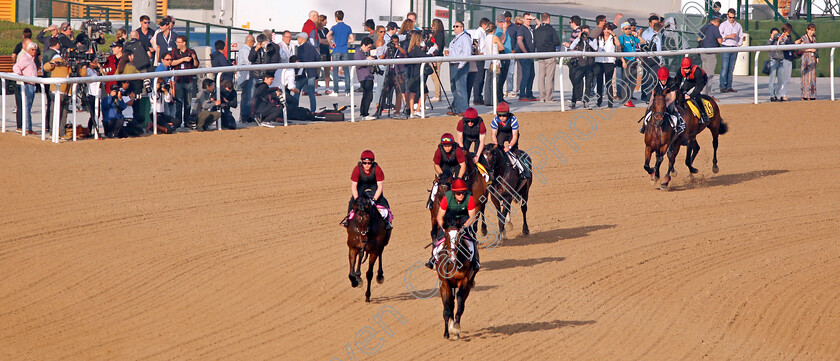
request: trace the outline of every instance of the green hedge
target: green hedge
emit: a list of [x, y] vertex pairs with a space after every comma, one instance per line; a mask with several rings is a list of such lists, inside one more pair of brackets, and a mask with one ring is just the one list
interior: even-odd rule
[[[0, 21], [0, 55], [11, 55], [15, 46], [22, 40], [22, 30], [27, 27], [31, 29], [33, 33], [33, 40], [37, 41], [35, 38], [38, 33], [45, 28], [41, 27], [28, 25], [28, 24], [5, 21]], [[110, 44], [115, 40], [115, 36], [112, 34], [105, 34], [106, 43], [102, 45], [99, 45], [99, 51], [106, 52], [110, 51]], [[79, 33], [78, 31], [74, 31], [74, 35]], [[38, 43], [40, 47], [42, 45]]]

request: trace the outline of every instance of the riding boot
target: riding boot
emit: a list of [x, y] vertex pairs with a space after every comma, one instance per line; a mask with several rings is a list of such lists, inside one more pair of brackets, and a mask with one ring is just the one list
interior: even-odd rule
[[474, 244], [474, 256], [473, 258], [471, 267], [476, 271], [478, 271], [481, 267], [479, 260], [479, 251], [477, 245], [478, 244]]
[[699, 124], [703, 124], [708, 123], [709, 119], [704, 106], [703, 107], [702, 101], [698, 99], [698, 100], [695, 101], [695, 103], [698, 107], [701, 117], [701, 123]]
[[436, 262], [436, 260], [433, 254], [425, 265], [427, 267], [430, 269], [434, 269], [434, 266]]
[[639, 131], [640, 133], [644, 134], [646, 130], [646, 124], [643, 123]]
[[385, 230], [392, 230], [393, 228], [392, 223], [386, 220], [384, 221], [385, 223]]
[[339, 223], [344, 227], [348, 227], [349, 225], [349, 216], [347, 216]]

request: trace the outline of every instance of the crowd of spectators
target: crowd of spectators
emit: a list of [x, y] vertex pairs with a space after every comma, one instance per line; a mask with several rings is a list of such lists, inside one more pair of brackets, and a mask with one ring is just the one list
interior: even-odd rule
[[[181, 128], [208, 130], [220, 119], [223, 128], [234, 129], [238, 123], [281, 121], [284, 112], [305, 118], [316, 112], [316, 96], [349, 96], [357, 81], [362, 94], [359, 115], [364, 119], [374, 119], [386, 112], [394, 118], [419, 117], [420, 93], [427, 94], [431, 102], [451, 101], [448, 114], [462, 116], [472, 100], [472, 106], [492, 106], [494, 95], [498, 102], [554, 102], [556, 56], [532, 59], [446, 62], [446, 57], [462, 58], [477, 55], [551, 53], [559, 51], [608, 52], [637, 52], [660, 51], [682, 42], [674, 19], [651, 14], [644, 26], [617, 13], [610, 22], [604, 14], [596, 17], [594, 24], [584, 24], [580, 16], [569, 16], [567, 24], [552, 24], [550, 15], [526, 12], [514, 18], [508, 10], [491, 19], [477, 19], [478, 28], [466, 30], [464, 22], [455, 20], [448, 35], [440, 19], [420, 25], [414, 12], [408, 13], [402, 23], [365, 21], [362, 32], [354, 32], [353, 26], [344, 22], [344, 11], [335, 11], [331, 17], [312, 10], [298, 31], [266, 32], [246, 36], [234, 58], [227, 51], [226, 41], [215, 41], [208, 65], [215, 67], [260, 64], [402, 58], [439, 57], [440, 61], [426, 65], [424, 73], [419, 65], [357, 66], [352, 82], [350, 66], [244, 71], [223, 73], [217, 85], [214, 77], [183, 75], [159, 78], [157, 82], [130, 81], [89, 84], [84, 91], [81, 108], [100, 115], [106, 136], [123, 137], [151, 131], [151, 118], [156, 115], [160, 132], [169, 133]], [[97, 58], [77, 71], [72, 71], [63, 56], [67, 50], [82, 44], [92, 51], [105, 41], [101, 36], [91, 39], [83, 31], [76, 37], [69, 23], [50, 26], [34, 36], [43, 49], [32, 39], [33, 33], [26, 28], [13, 54], [15, 74], [52, 77], [112, 75], [190, 69], [203, 66], [195, 50], [190, 48], [188, 39], [174, 30], [177, 20], [170, 16], [161, 17], [155, 29], [149, 16], [140, 17], [140, 28], [130, 31], [121, 28], [108, 58], [102, 64]], [[670, 66], [671, 60], [658, 56], [596, 56], [565, 59], [572, 88], [570, 107], [635, 106], [634, 101], [648, 102], [658, 68]], [[819, 60], [815, 48], [802, 51], [771, 51], [769, 65], [771, 101], [787, 101], [787, 88], [795, 59], [802, 58], [802, 100], [816, 99], [816, 65]], [[721, 15], [719, 2], [714, 5], [713, 19], [696, 32], [700, 48], [735, 47], [743, 45], [743, 31], [732, 8]], [[700, 54], [700, 64], [710, 79], [703, 93], [710, 95], [719, 56], [721, 65], [718, 93], [734, 92], [732, 80], [737, 53]], [[24, 132], [32, 132], [31, 109], [36, 89], [33, 83], [16, 87], [17, 126], [20, 131], [24, 114], [30, 120]], [[816, 43], [816, 27], [811, 24], [803, 37], [794, 40], [790, 24], [772, 30], [766, 44]], [[59, 86], [59, 107], [48, 106], [49, 112], [59, 109], [59, 127], [65, 128], [70, 86]], [[446, 94], [440, 71], [443, 63], [447, 63], [450, 94]], [[568, 38], [560, 39], [558, 28], [569, 25]], [[420, 90], [421, 78], [429, 89]], [[308, 105], [301, 101], [301, 97], [308, 97]], [[324, 92], [318, 93], [321, 80]], [[233, 108], [240, 108], [235, 118]]]

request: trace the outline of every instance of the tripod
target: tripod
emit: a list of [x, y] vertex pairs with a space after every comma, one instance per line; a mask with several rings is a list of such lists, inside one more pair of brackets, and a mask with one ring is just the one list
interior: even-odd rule
[[[433, 65], [431, 65], [433, 72], [434, 76], [438, 79], [438, 84], [441, 84], [440, 89], [440, 90], [443, 94], [446, 100], [448, 105], [448, 109], [453, 112], [454, 112], [454, 107], [452, 103], [451, 103], [445, 90], [442, 86], [442, 82], [439, 76], [439, 73], [437, 67]], [[428, 99], [428, 91], [426, 95]], [[434, 109], [433, 106], [432, 109]]]
[[389, 114], [389, 118], [393, 118], [393, 113], [391, 110], [393, 106], [392, 95], [396, 87], [395, 70], [393, 65], [389, 65], [386, 71], [383, 86], [378, 104], [377, 109], [373, 116], [378, 118], [381, 117], [383, 109], [388, 109]]

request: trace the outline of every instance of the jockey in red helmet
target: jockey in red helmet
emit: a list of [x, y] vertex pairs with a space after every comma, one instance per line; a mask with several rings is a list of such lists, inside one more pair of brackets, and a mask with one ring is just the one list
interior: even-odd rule
[[445, 171], [449, 171], [454, 177], [463, 178], [466, 172], [466, 152], [455, 143], [455, 137], [450, 133], [446, 133], [441, 136], [440, 142], [435, 152], [433, 160], [436, 175], [439, 175]]
[[[441, 232], [445, 229], [444, 224], [456, 225], [463, 230], [466, 230], [473, 225], [477, 217], [477, 213], [476, 202], [468, 190], [466, 183], [463, 179], [457, 179], [452, 182], [451, 190], [447, 191], [444, 198], [441, 200], [436, 221]], [[432, 257], [426, 264], [430, 269], [434, 267], [437, 252], [440, 248], [434, 246]], [[473, 244], [474, 254], [474, 263], [473, 267], [478, 271], [478, 250], [475, 244]], [[475, 242], [475, 240], [470, 237], [470, 241]], [[465, 236], [468, 232], [464, 231]]]
[[[666, 103], [666, 109], [669, 116], [677, 118], [677, 126], [680, 126], [684, 128], [684, 123], [675, 107], [676, 96], [674, 92], [678, 87], [677, 83], [674, 80], [674, 78], [670, 77], [670, 73], [666, 67], [660, 67], [657, 72], [657, 81], [654, 86], [654, 90], [651, 92], [652, 94], [660, 91], [665, 95]], [[652, 103], [648, 107], [644, 117], [640, 133], [644, 134], [647, 122], [651, 115], [651, 111]]]
[[[353, 202], [361, 195], [366, 195], [376, 204], [384, 207], [390, 209], [387, 199], [383, 196], [384, 173], [375, 161], [375, 154], [370, 150], [364, 150], [360, 157], [360, 161], [351, 173], [351, 190], [352, 196], [348, 205], [348, 216], [340, 223], [346, 227], [349, 225], [350, 213]], [[386, 229], [392, 229], [391, 223], [386, 220]]]
[[701, 124], [709, 121], [708, 116], [702, 103], [701, 93], [708, 81], [708, 77], [703, 69], [693, 64], [692, 60], [688, 57], [684, 57], [681, 63], [681, 67], [680, 71], [675, 78], [675, 83], [683, 94], [685, 94], [685, 99], [693, 101], [700, 113], [701, 117]]

